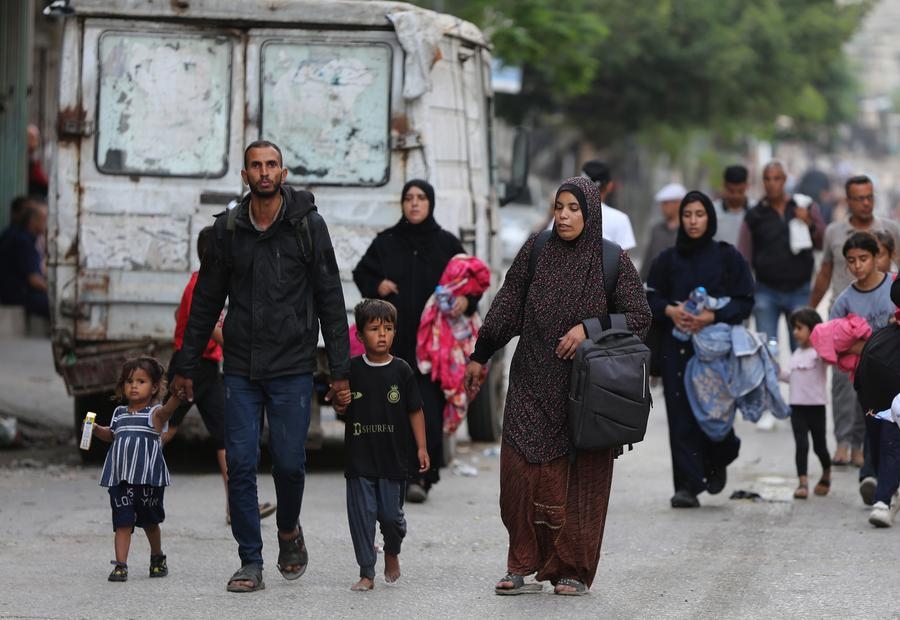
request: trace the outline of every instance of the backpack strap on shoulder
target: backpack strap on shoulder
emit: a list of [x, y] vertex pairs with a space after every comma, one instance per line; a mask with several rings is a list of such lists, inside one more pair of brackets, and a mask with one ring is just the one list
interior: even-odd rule
[[613, 241], [603, 238], [602, 241], [602, 261], [604, 285], [607, 301], [607, 314], [612, 315], [616, 312], [615, 296], [616, 286], [618, 278], [618, 264], [621, 251], [621, 247]]
[[525, 291], [529, 289], [535, 273], [538, 257], [540, 253], [552, 234], [552, 230], [542, 230], [537, 236], [530, 252], [529, 259], [527, 277]]

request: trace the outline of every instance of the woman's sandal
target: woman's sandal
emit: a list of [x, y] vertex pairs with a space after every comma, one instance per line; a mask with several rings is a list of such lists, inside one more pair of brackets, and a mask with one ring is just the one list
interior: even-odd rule
[[[277, 567], [282, 576], [288, 580], [296, 580], [304, 574], [307, 568], [308, 562], [308, 552], [305, 545], [302, 529], [298, 522], [298, 534], [296, 537], [286, 540], [278, 536], [279, 552], [277, 563]], [[299, 570], [289, 571], [285, 569], [289, 566], [299, 566]]]
[[[262, 576], [262, 567], [258, 564], [251, 563], [244, 565], [237, 571], [232, 576], [227, 583], [226, 590], [230, 592], [242, 593], [258, 591], [266, 588]], [[249, 586], [239, 582], [250, 582]]]
[[151, 555], [150, 557], [149, 578], [155, 578], [166, 577], [168, 573], [166, 558], [166, 554], [160, 554], [158, 555]]
[[[580, 596], [588, 594], [589, 590], [585, 584], [578, 580], [570, 578], [562, 578], [557, 581], [554, 592], [556, 595], [571, 596]], [[573, 588], [575, 589], [571, 591], [567, 590], [560, 590], [558, 586], [565, 586]]]
[[[523, 576], [507, 573], [504, 577], [500, 579], [495, 587], [495, 593], [499, 595], [514, 595], [530, 593], [538, 593], [542, 591], [542, 584], [538, 583], [525, 583]], [[512, 587], [502, 587], [498, 584], [508, 582], [512, 584]]]
[[808, 499], [808, 485], [802, 484], [804, 485], [799, 485], [792, 495], [794, 499]]
[[128, 568], [126, 562], [110, 561], [115, 566], [108, 577], [108, 581], [113, 582], [123, 582], [127, 581], [128, 575]]
[[831, 482], [831, 480], [822, 478], [817, 483], [814, 488], [815, 495], [820, 496], [825, 496], [829, 493]]

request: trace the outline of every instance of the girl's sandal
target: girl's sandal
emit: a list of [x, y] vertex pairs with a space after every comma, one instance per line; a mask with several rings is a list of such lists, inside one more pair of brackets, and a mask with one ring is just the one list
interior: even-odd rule
[[829, 493], [831, 482], [831, 480], [822, 478], [817, 483], [814, 488], [815, 495], [820, 496], [825, 496]]
[[163, 553], [158, 555], [151, 555], [150, 560], [149, 577], [152, 578], [167, 577], [168, 571], [166, 557]]
[[128, 575], [128, 569], [126, 563], [115, 561], [110, 562], [115, 566], [108, 577], [108, 581], [113, 582], [123, 582], [127, 581]]
[[808, 485], [799, 485], [794, 492], [793, 497], [795, 499], [808, 499]]

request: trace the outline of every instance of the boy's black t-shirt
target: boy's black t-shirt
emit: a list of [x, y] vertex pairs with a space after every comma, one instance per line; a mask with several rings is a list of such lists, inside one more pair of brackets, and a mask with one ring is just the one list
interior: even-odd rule
[[362, 356], [351, 359], [350, 372], [351, 402], [345, 414], [346, 477], [370, 477], [405, 480], [407, 476], [408, 451], [410, 447], [410, 429], [409, 414], [422, 408], [422, 400], [414, 373], [408, 364], [402, 359], [395, 357], [385, 365], [372, 366]]

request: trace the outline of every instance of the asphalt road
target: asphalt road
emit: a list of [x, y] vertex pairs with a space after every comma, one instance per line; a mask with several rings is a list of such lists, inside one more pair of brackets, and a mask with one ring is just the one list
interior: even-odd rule
[[[339, 448], [314, 456], [301, 517], [311, 555], [310, 570], [297, 582], [287, 582], [277, 573], [274, 519], [264, 521], [266, 591], [240, 595], [225, 592], [225, 580], [238, 566], [236, 547], [225, 524], [223, 488], [215, 471], [179, 454], [172, 459], [173, 484], [166, 493], [167, 520], [163, 526], [164, 549], [169, 559], [169, 578], [148, 579], [149, 550], [140, 530], [135, 535], [130, 558], [131, 576], [126, 584], [107, 583], [113, 541], [106, 492], [97, 485], [98, 467], [82, 467], [68, 447], [49, 452], [6, 452], [0, 475], [0, 591], [0, 618], [389, 618], [398, 616], [418, 618], [849, 618], [900, 617], [900, 598], [896, 592], [900, 531], [872, 529], [856, 490], [856, 470], [837, 471], [831, 496], [793, 502], [793, 441], [787, 424], [767, 433], [740, 422], [743, 447], [724, 494], [702, 497], [700, 510], [675, 511], [667, 506], [671, 488], [664, 410], [658, 393], [648, 439], [617, 461], [603, 553], [592, 593], [583, 598], [557, 597], [547, 585], [543, 594], [504, 598], [493, 594], [492, 583], [504, 573], [506, 540], [498, 509], [498, 458], [487, 445], [460, 445], [459, 460], [477, 470], [477, 476], [455, 475], [448, 469], [427, 504], [406, 507], [410, 531], [401, 556], [403, 578], [390, 586], [379, 576], [373, 593], [349, 592], [357, 572], [346, 522]], [[728, 500], [731, 491], [740, 489], [759, 492], [767, 501]], [[264, 472], [260, 477], [262, 499], [274, 498], [271, 478]]]

